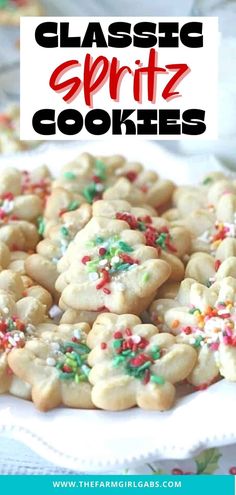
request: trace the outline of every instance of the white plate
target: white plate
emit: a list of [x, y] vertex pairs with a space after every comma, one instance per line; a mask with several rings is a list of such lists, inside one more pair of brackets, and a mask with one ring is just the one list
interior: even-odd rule
[[[159, 459], [182, 458], [190, 457], [203, 448], [230, 444], [236, 441], [235, 415], [236, 405], [236, 386], [223, 380], [203, 392], [197, 392], [178, 400], [175, 407], [168, 412], [162, 413], [142, 411], [136, 408], [131, 410], [117, 413], [98, 411], [74, 410], [62, 408], [46, 413], [37, 412], [32, 403], [5, 395], [0, 397], [0, 433], [20, 441], [49, 461], [65, 468], [89, 472], [110, 470]], [[118, 153], [126, 155], [129, 159], [142, 161], [147, 167], [159, 171], [163, 176], [171, 178], [179, 183], [195, 182], [210, 170], [221, 169], [218, 163], [212, 156], [204, 156], [187, 161], [181, 157], [177, 157], [168, 153], [165, 149], [151, 142], [127, 142], [122, 144], [112, 141], [86, 144], [70, 143], [46, 144], [35, 150], [7, 157], [0, 157], [0, 166], [15, 166], [28, 169], [46, 162], [56, 174], [62, 164], [70, 160], [78, 153], [86, 149], [95, 154], [109, 154]]]

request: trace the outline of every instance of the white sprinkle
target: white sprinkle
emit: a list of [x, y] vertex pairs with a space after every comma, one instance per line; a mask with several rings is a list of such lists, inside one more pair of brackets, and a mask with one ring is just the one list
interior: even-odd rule
[[11, 200], [6, 200], [8, 199], [4, 200], [3, 204], [2, 205], [2, 209], [3, 209], [5, 213], [9, 213], [12, 212], [12, 211], [14, 207], [14, 202]]
[[14, 338], [10, 336], [8, 338], [8, 342], [11, 344], [9, 345], [16, 346], [16, 342]]
[[163, 304], [158, 304], [157, 306], [157, 310], [159, 310], [163, 309]]
[[96, 272], [90, 272], [88, 276], [90, 281], [96, 281], [99, 277], [98, 273]]
[[103, 184], [99, 184], [101, 183], [97, 184], [96, 185], [96, 190], [97, 192], [101, 192], [105, 189], [104, 188]]
[[133, 335], [131, 338], [134, 343], [136, 344], [140, 343], [141, 339], [142, 338], [138, 335]]
[[79, 329], [75, 329], [73, 333], [74, 337], [78, 339], [82, 338], [81, 337], [81, 330]]
[[103, 259], [99, 261], [99, 266], [106, 266], [108, 262], [108, 260], [107, 259]]
[[52, 351], [54, 351], [54, 352], [59, 350], [60, 348], [60, 347], [59, 343], [56, 342], [52, 342], [51, 345]]
[[30, 324], [28, 324], [26, 328], [26, 332], [30, 334], [34, 333], [36, 331], [36, 327], [34, 325]]
[[2, 309], [2, 311], [4, 314], [8, 314], [9, 312], [9, 308], [5, 307]]
[[209, 230], [207, 230], [201, 234], [197, 239], [204, 242], [209, 242], [210, 238], [210, 235]]
[[139, 264], [135, 263], [131, 265], [130, 264], [129, 270], [132, 270], [138, 266], [138, 265]]
[[48, 357], [46, 361], [46, 364], [49, 366], [55, 366], [56, 362], [57, 361], [53, 358], [52, 357]]
[[120, 259], [119, 256], [113, 256], [111, 259], [111, 265], [113, 265], [117, 263], [119, 263]]

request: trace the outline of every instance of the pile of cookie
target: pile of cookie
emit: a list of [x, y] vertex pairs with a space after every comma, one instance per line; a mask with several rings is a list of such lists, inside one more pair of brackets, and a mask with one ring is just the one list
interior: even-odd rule
[[[63, 167], [55, 180], [45, 165], [27, 172], [9, 168], [0, 172], [0, 391], [33, 401], [39, 410], [46, 411], [61, 405], [76, 408], [97, 408], [116, 411], [138, 406], [144, 409], [163, 411], [173, 406], [177, 390], [185, 383], [189, 390], [203, 390], [221, 377], [236, 382], [236, 182], [219, 172], [209, 174], [200, 185], [178, 187], [169, 180], [161, 179], [156, 172], [144, 169], [141, 164], [129, 162], [120, 156], [95, 157], [85, 153]], [[52, 309], [57, 305], [60, 309], [60, 319], [54, 320]]]

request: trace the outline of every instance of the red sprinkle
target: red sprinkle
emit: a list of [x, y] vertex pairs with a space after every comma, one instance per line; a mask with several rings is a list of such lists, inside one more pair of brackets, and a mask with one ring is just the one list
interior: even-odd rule
[[14, 199], [14, 195], [10, 192], [5, 192], [7, 193], [2, 194], [2, 198], [5, 199], [10, 200], [10, 201]]
[[105, 287], [104, 286], [103, 291], [104, 293], [108, 295], [111, 294], [111, 293], [110, 289], [109, 289]]
[[99, 249], [99, 255], [101, 256], [105, 255], [107, 251], [106, 248], [102, 247], [100, 248]]
[[144, 375], [143, 383], [146, 384], [150, 381], [150, 376], [151, 374], [149, 369], [146, 369]]
[[90, 260], [91, 262], [91, 257], [87, 255], [86, 255], [81, 259], [83, 260], [81, 260], [83, 264], [87, 264]]
[[7, 328], [7, 324], [5, 322], [1, 321], [0, 322], [0, 331], [4, 332], [4, 330], [5, 332]]
[[127, 263], [131, 265], [134, 264], [139, 264], [139, 260], [135, 259], [134, 259], [127, 254], [125, 253], [120, 253], [119, 256], [123, 261], [125, 263]]
[[107, 344], [104, 342], [102, 342], [101, 345], [101, 349], [104, 350], [107, 348]]
[[63, 368], [63, 371], [67, 373], [71, 373], [72, 371], [72, 370], [68, 365], [64, 364], [62, 370]]
[[132, 332], [130, 328], [126, 328], [125, 331], [125, 332], [127, 336], [131, 336], [132, 334]]
[[114, 335], [113, 335], [115, 339], [121, 339], [123, 336], [121, 332], [119, 331], [114, 332]]
[[136, 229], [138, 228], [138, 224], [137, 220], [135, 216], [131, 214], [123, 212], [117, 212], [116, 215], [116, 219], [122, 220], [127, 222], [129, 225], [131, 229]]
[[137, 172], [133, 171], [130, 171], [126, 173], [125, 176], [130, 182], [134, 182], [137, 178], [138, 175]]
[[96, 286], [97, 291], [98, 290], [103, 288], [106, 284], [110, 282], [110, 276], [107, 270], [103, 269], [102, 271], [101, 269], [101, 273], [102, 277]]
[[101, 183], [101, 179], [97, 176], [95, 174], [92, 178], [92, 181], [96, 183]]
[[215, 260], [214, 266], [215, 268], [216, 273], [221, 265], [221, 262], [218, 258], [217, 260]]
[[188, 327], [183, 328], [183, 332], [187, 335], [191, 334], [192, 332], [192, 330], [190, 326], [186, 326]]

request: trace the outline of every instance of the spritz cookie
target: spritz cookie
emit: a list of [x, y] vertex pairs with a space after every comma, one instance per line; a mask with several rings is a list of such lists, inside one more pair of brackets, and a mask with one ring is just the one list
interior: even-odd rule
[[32, 399], [37, 408], [42, 411], [47, 411], [56, 407], [62, 404], [69, 407], [89, 409], [94, 407], [91, 401], [91, 386], [88, 381], [88, 377], [90, 369], [87, 363], [87, 357], [90, 350], [86, 344], [86, 336], [89, 330], [89, 326], [85, 323], [81, 323], [78, 325], [62, 325], [45, 331], [41, 331], [39, 338], [35, 338], [27, 341], [24, 347], [14, 349], [8, 356], [8, 362], [15, 375], [29, 384], [32, 389]]
[[99, 217], [94, 217], [76, 236], [74, 240], [69, 246], [65, 254], [58, 263], [58, 268], [60, 275], [56, 283], [56, 288], [61, 294], [61, 304], [76, 310], [95, 311], [108, 310], [119, 314], [130, 311], [135, 314], [140, 314], [151, 302], [157, 289], [168, 279], [171, 269], [165, 261], [159, 259], [156, 248], [145, 245], [145, 238], [143, 233], [130, 230], [126, 222]]
[[137, 316], [126, 314], [120, 316], [108, 313], [99, 316], [87, 338], [87, 345], [93, 349], [88, 358], [88, 362], [92, 369], [89, 375], [89, 380], [93, 386], [92, 393], [92, 401], [99, 408], [109, 410], [121, 410], [130, 408], [136, 405], [144, 409], [165, 410], [170, 408], [173, 404], [175, 396], [175, 384], [185, 379], [189, 374], [194, 366], [197, 356], [196, 351], [188, 345], [176, 343], [176, 338], [169, 334], [159, 334], [155, 325], [143, 324]]
[[46, 320], [45, 306], [35, 299], [30, 297], [26, 297], [15, 302], [14, 296], [4, 290], [0, 289], [0, 393], [9, 392], [15, 395], [26, 399], [30, 397], [30, 387], [14, 375], [11, 369], [8, 365], [7, 359], [9, 354], [12, 349], [21, 348], [25, 346], [27, 339], [31, 338], [36, 335], [38, 325]]
[[209, 288], [195, 282], [191, 284], [190, 290], [186, 294], [185, 306], [178, 305], [167, 310], [164, 316], [165, 324], [171, 332], [178, 336], [178, 342], [184, 342], [190, 344], [198, 353], [198, 359], [196, 364], [188, 379], [189, 382], [198, 387], [203, 388], [210, 384], [221, 376], [231, 381], [236, 381], [236, 331], [235, 327], [236, 295], [236, 280], [230, 276], [218, 282], [215, 283]]

